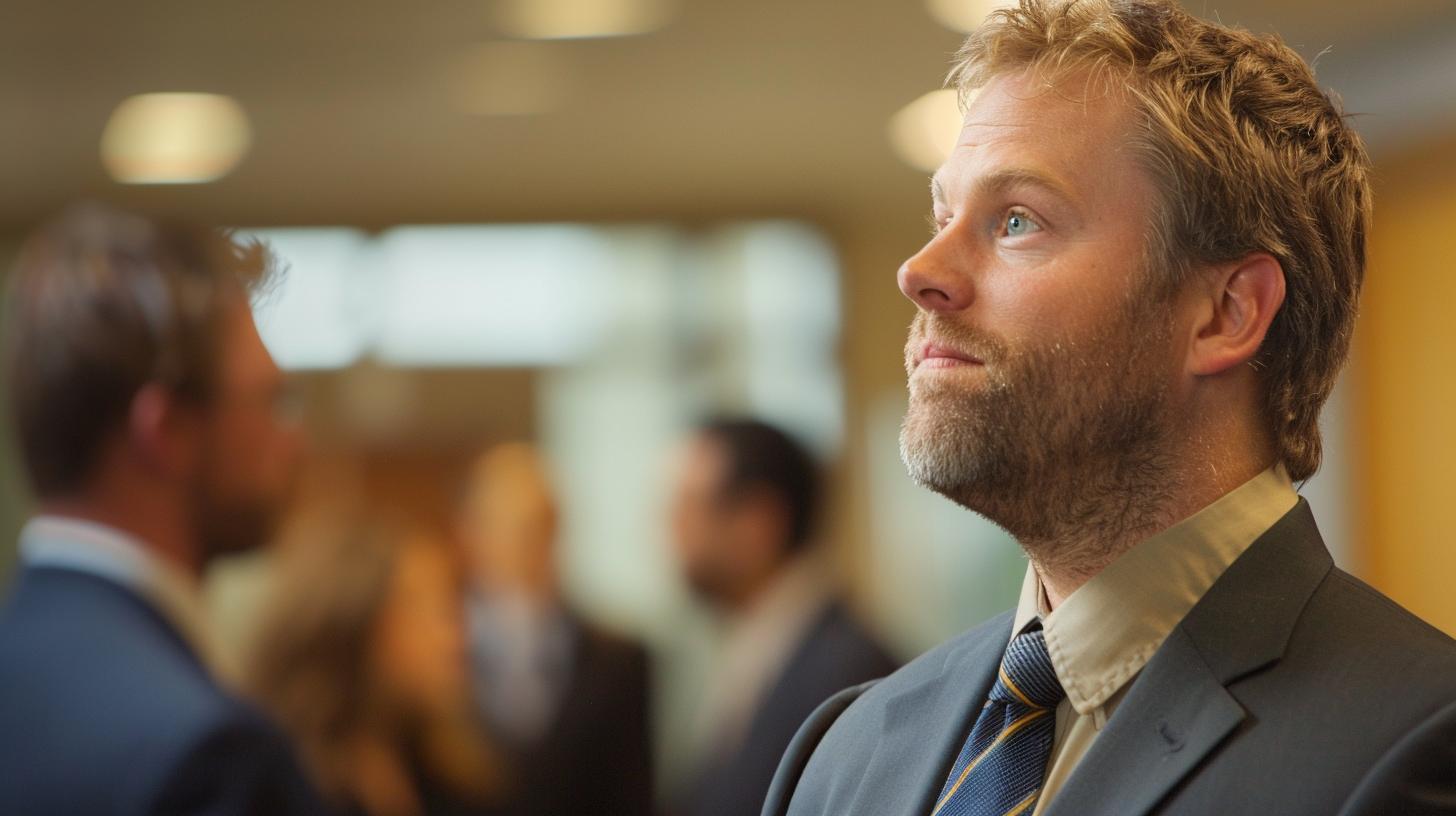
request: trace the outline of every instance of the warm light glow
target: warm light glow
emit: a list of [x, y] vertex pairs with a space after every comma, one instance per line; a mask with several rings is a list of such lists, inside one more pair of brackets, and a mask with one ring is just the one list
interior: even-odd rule
[[932, 16], [943, 25], [954, 30], [968, 33], [976, 29], [993, 10], [1013, 5], [1015, 0], [926, 0], [928, 10]]
[[902, 161], [920, 170], [932, 172], [942, 164], [954, 148], [961, 128], [962, 116], [957, 92], [952, 89], [942, 89], [925, 94], [900, 110], [889, 121], [889, 135], [891, 144]]
[[445, 69], [446, 90], [454, 107], [466, 114], [488, 116], [510, 116], [542, 114], [560, 107], [567, 93], [568, 79], [559, 53], [552, 50], [553, 46], [536, 43], [494, 42], [477, 46], [449, 61]]
[[246, 115], [237, 101], [225, 96], [200, 93], [153, 93], [130, 97], [122, 102], [112, 114], [102, 135], [101, 158], [110, 175], [119, 182], [137, 184], [181, 184], [213, 181], [229, 173], [243, 157], [250, 146], [251, 132]]
[[504, 34], [523, 39], [569, 39], [623, 36], [647, 33], [662, 28], [672, 16], [673, 4], [670, 0], [500, 0], [498, 7], [498, 25]]

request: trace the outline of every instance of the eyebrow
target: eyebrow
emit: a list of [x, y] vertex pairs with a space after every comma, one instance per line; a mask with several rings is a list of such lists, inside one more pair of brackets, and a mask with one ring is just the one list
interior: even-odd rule
[[[1037, 188], [1069, 202], [1074, 198], [1063, 184], [1054, 178], [1039, 171], [1027, 168], [1007, 168], [977, 178], [975, 182], [976, 192], [980, 195], [987, 195], [1004, 192], [1017, 187], [1030, 187]], [[938, 176], [932, 176], [930, 183], [933, 201], [943, 204], [946, 202], [945, 189]]]

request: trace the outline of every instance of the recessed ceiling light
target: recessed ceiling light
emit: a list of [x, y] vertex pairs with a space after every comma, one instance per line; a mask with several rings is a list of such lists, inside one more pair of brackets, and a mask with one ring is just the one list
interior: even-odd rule
[[475, 46], [446, 62], [444, 79], [451, 104], [462, 113], [484, 116], [517, 116], [547, 113], [560, 107], [566, 99], [569, 82], [561, 54], [545, 43], [492, 42]]
[[927, 93], [904, 107], [890, 118], [889, 137], [896, 154], [906, 163], [920, 170], [932, 173], [944, 162], [954, 148], [962, 125], [962, 113], [957, 91], [953, 89], [942, 89]]
[[928, 11], [940, 24], [957, 31], [968, 33], [979, 27], [990, 13], [997, 9], [1015, 5], [1014, 0], [926, 0]]
[[247, 152], [251, 142], [251, 131], [246, 115], [238, 102], [227, 96], [202, 93], [150, 93], [127, 98], [113, 112], [102, 135], [101, 158], [110, 175], [118, 182], [134, 184], [181, 184], [213, 181], [229, 173]]
[[497, 23], [503, 34], [522, 39], [571, 39], [609, 37], [642, 34], [660, 29], [668, 23], [674, 11], [672, 0], [500, 0], [497, 6]]

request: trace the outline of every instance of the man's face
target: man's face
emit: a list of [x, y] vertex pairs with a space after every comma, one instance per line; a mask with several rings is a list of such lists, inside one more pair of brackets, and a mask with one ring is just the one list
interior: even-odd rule
[[202, 451], [196, 483], [194, 515], [205, 553], [209, 556], [250, 549], [264, 543], [287, 502], [297, 474], [300, 451], [300, 435], [286, 403], [286, 382], [259, 337], [248, 305], [240, 298], [228, 316], [223, 330], [216, 393], [205, 409]]
[[727, 464], [722, 450], [712, 440], [697, 438], [688, 442], [680, 452], [671, 504], [672, 543], [684, 578], [693, 591], [711, 601], [728, 594], [736, 573], [731, 530], [732, 518], [721, 495]]
[[900, 288], [918, 307], [905, 350], [911, 403], [902, 431], [902, 454], [915, 480], [1003, 524], [1020, 536], [1037, 536], [1035, 501], [1050, 499], [1087, 468], [1115, 467], [1158, 441], [1167, 425], [1167, 393], [1177, 370], [1170, 316], [1149, 284], [1144, 241], [1156, 190], [1129, 150], [1129, 112], [1120, 99], [1074, 79], [1051, 87], [1022, 73], [998, 78], [985, 87], [969, 107], [957, 147], [933, 180], [935, 236], [898, 271]]

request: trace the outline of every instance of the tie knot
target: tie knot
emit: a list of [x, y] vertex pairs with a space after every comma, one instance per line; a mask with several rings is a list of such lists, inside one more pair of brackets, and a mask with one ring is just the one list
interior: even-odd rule
[[1039, 627], [1015, 637], [1008, 647], [990, 697], [994, 701], [1017, 704], [1034, 708], [1054, 708], [1066, 695], [1056, 675], [1049, 656], [1043, 631]]

